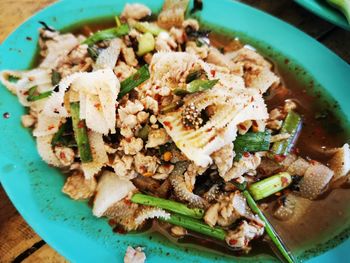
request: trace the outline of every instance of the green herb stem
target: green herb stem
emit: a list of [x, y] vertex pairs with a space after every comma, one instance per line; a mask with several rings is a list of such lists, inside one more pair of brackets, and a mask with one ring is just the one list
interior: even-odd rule
[[202, 209], [194, 208], [190, 208], [188, 207], [184, 204], [170, 200], [165, 199], [147, 195], [137, 193], [132, 196], [131, 201], [135, 203], [151, 206], [153, 206], [174, 212], [178, 214], [184, 215], [192, 218], [201, 219], [204, 215], [204, 210]]
[[288, 263], [292, 263], [296, 262], [291, 252], [286, 247], [268, 220], [265, 216], [261, 211], [251, 195], [246, 189], [243, 193], [246, 198], [248, 204], [252, 211], [256, 214], [258, 214], [259, 218], [265, 223], [265, 229], [267, 233], [271, 239]]
[[280, 191], [287, 187], [291, 184], [292, 180], [291, 175], [286, 172], [282, 172], [264, 179], [258, 182], [251, 184], [248, 188], [249, 191], [254, 198], [256, 200], [260, 200]]
[[111, 28], [99, 31], [95, 33], [82, 42], [82, 44], [86, 44], [90, 46], [98, 42], [105, 40], [113, 39], [114, 38], [123, 36], [129, 33], [129, 28], [127, 24], [123, 24], [118, 27], [112, 28]]
[[169, 219], [159, 218], [159, 220], [170, 223], [171, 224], [183, 227], [186, 229], [211, 237], [216, 239], [224, 241], [227, 233], [224, 229], [217, 227], [211, 227], [200, 220], [188, 217], [183, 215], [177, 214], [171, 214], [170, 218]]
[[271, 149], [272, 152], [277, 155], [288, 155], [290, 151], [292, 148], [302, 124], [302, 121], [301, 116], [293, 111], [290, 111], [287, 115], [280, 131], [281, 134], [287, 133], [290, 134], [290, 137], [284, 140], [279, 141], [274, 143]]
[[83, 163], [92, 162], [93, 160], [89, 141], [87, 132], [87, 128], [84, 120], [80, 120], [79, 111], [80, 113], [80, 107], [79, 102], [71, 102], [70, 104], [70, 108], [72, 119], [72, 123], [75, 139], [77, 143], [78, 149], [80, 156], [81, 160]]
[[148, 71], [148, 66], [147, 64], [143, 66], [137, 71], [137, 72], [121, 82], [120, 89], [120, 91], [118, 95], [118, 99], [120, 99], [125, 95], [144, 82], [150, 78], [149, 69]]

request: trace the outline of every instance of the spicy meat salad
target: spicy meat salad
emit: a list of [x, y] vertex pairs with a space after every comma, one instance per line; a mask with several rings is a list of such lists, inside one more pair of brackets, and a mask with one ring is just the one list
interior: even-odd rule
[[113, 226], [127, 232], [142, 229], [149, 220], [158, 220], [177, 239], [195, 232], [222, 243], [236, 251], [247, 253], [252, 249], [251, 241], [267, 235], [289, 262], [293, 261], [292, 256], [262, 212], [259, 201], [269, 197], [280, 200], [272, 213], [280, 220], [291, 220], [303, 212], [294, 213], [301, 199], [316, 200], [331, 183], [348, 180], [350, 165], [349, 144], [331, 150], [330, 162], [324, 164], [299, 155], [295, 145], [303, 129], [302, 111], [292, 99], [282, 100], [281, 105], [268, 111], [266, 104], [266, 95], [272, 88], [274, 92], [285, 89], [271, 63], [250, 46], [241, 44], [228, 51], [211, 44], [207, 30], [202, 30], [197, 20], [185, 17], [188, 1], [167, 0], [156, 20], [150, 18], [151, 10], [143, 4], [126, 4], [114, 27], [86, 34], [61, 33], [42, 22], [39, 41], [41, 61], [37, 68], [27, 71], [6, 70], [1, 72], [1, 82], [17, 96], [21, 104], [28, 108], [28, 113], [22, 116], [22, 125], [32, 129], [40, 156], [49, 165], [60, 168], [67, 177], [62, 192], [76, 200], [93, 199], [92, 212], [96, 217], [107, 217]]

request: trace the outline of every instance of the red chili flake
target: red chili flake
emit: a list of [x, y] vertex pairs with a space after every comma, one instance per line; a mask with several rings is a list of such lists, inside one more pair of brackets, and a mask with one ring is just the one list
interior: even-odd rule
[[312, 165], [316, 165], [317, 163], [317, 161], [311, 159], [310, 161], [309, 159], [309, 163]]
[[117, 222], [113, 219], [110, 219], [108, 222], [108, 223], [110, 226], [114, 226], [116, 223]]
[[284, 187], [288, 186], [289, 182], [289, 180], [285, 177], [282, 176], [281, 179], [282, 186]]
[[209, 128], [205, 131], [207, 132], [211, 132], [212, 130], [212, 128]]
[[212, 136], [209, 140], [209, 142], [212, 142], [215, 138], [215, 136]]
[[246, 130], [246, 126], [242, 124], [240, 124], [238, 125], [240, 129], [245, 130]]
[[250, 153], [248, 152], [244, 152], [243, 155], [245, 157], [249, 157], [250, 155]]
[[162, 96], [158, 94], [157, 93], [154, 97], [156, 101], [157, 99], [157, 101], [159, 104], [162, 98]]
[[121, 74], [123, 73], [119, 72], [115, 75], [119, 78], [123, 75]]
[[169, 128], [171, 131], [173, 128], [170, 122], [166, 121], [164, 121], [163, 124]]
[[66, 157], [65, 153], [64, 152], [60, 152], [60, 157], [61, 159], [65, 159]]
[[215, 78], [216, 72], [215, 70], [211, 70], [210, 72], [213, 78], [214, 76]]
[[131, 142], [131, 138], [127, 138], [125, 139], [129, 144]]
[[55, 128], [55, 126], [54, 125], [50, 125], [48, 128], [49, 131]]
[[11, 115], [7, 112], [6, 112], [4, 113], [3, 114], [3, 118], [8, 119], [10, 116]]
[[254, 102], [254, 97], [251, 97], [250, 102]]
[[235, 239], [230, 239], [229, 242], [230, 245], [236, 245], [238, 241]]
[[156, 90], [160, 89], [160, 86], [158, 85], [156, 86], [155, 87]]
[[274, 157], [275, 161], [280, 162], [281, 162], [287, 157], [284, 155], [274, 155]]
[[85, 126], [85, 124], [83, 120], [80, 120], [77, 126], [79, 127], [77, 128], [84, 128]]
[[29, 91], [24, 91], [26, 92], [21, 92], [22, 94], [26, 96], [29, 95]]
[[129, 206], [132, 204], [131, 200], [127, 199], [124, 199], [124, 203]]
[[257, 121], [255, 120], [253, 120], [252, 123], [253, 126], [257, 127], [258, 125]]
[[101, 104], [100, 103], [96, 103], [94, 106], [96, 109], [100, 110]]

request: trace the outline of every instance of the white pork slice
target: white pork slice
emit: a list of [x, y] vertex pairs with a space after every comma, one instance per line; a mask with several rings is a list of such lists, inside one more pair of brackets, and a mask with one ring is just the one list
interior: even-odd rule
[[[257, 91], [252, 89], [238, 90], [232, 90], [228, 91], [221, 87], [217, 87], [205, 92], [193, 95], [187, 97], [183, 106], [179, 110], [157, 117], [162, 124], [177, 146], [190, 160], [194, 161], [196, 165], [205, 167], [212, 163], [212, 159], [211, 154], [219, 149], [235, 140], [237, 131], [237, 125], [242, 122], [249, 120], [260, 120], [267, 119], [268, 115], [264, 101], [262, 97]], [[205, 124], [197, 129], [189, 128], [183, 121], [183, 113], [187, 107], [194, 105], [199, 112], [212, 105], [215, 109], [214, 113]]]
[[96, 62], [94, 66], [94, 70], [102, 69], [107, 68], [113, 69], [116, 64], [117, 61], [119, 56], [122, 43], [122, 40], [118, 38], [111, 40], [109, 47], [108, 47], [101, 52], [97, 58]]
[[336, 152], [330, 161], [330, 167], [334, 172], [334, 180], [336, 180], [348, 175], [350, 171], [350, 151], [349, 144], [345, 143], [342, 148], [338, 148]]
[[131, 181], [119, 177], [114, 173], [106, 171], [104, 172], [99, 181], [97, 187], [97, 192], [94, 200], [93, 209], [93, 214], [98, 217], [100, 217], [104, 215], [106, 211], [119, 201], [126, 197], [131, 192], [136, 190], [136, 188]]

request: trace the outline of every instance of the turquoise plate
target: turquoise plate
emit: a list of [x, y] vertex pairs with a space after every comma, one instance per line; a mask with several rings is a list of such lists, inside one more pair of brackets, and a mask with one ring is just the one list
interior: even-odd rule
[[[127, 245], [146, 247], [148, 262], [179, 262], [186, 259], [191, 262], [276, 261], [272, 256], [264, 255], [235, 258], [203, 250], [193, 247], [171, 243], [157, 234], [144, 233], [123, 235], [113, 234], [106, 220], [94, 218], [86, 202], [73, 201], [61, 193], [64, 180], [59, 171], [48, 166], [38, 156], [34, 141], [29, 130], [21, 128], [20, 117], [25, 111], [16, 98], [1, 86], [0, 91], [0, 110], [1, 116], [7, 111], [10, 115], [10, 119], [0, 118], [0, 180], [8, 195], [22, 216], [47, 243], [72, 262], [121, 262]], [[349, 94], [350, 66], [325, 47], [295, 28], [271, 16], [240, 3], [227, 0], [211, 1], [206, 0], [204, 4], [204, 10], [197, 15], [206, 23], [225, 28], [244, 38], [250, 39], [252, 43], [277, 60], [288, 58], [290, 70], [303, 68], [338, 102], [343, 112], [350, 112]], [[39, 21], [45, 21], [58, 30], [82, 21], [112, 17], [120, 12], [126, 2], [136, 2], [128, 0], [88, 0], [65, 0], [57, 3], [41, 11], [27, 21], [8, 37], [0, 47], [0, 69], [29, 69], [37, 47]], [[310, 262], [333, 262], [347, 255], [350, 245], [350, 239], [337, 247], [311, 260]], [[316, 248], [304, 248], [310, 252], [294, 251], [299, 257], [313, 257], [318, 254], [320, 249], [334, 245], [334, 242], [322, 244], [317, 244]], [[163, 0], [137, 0], [137, 2], [144, 2], [155, 11], [160, 10]], [[341, 233], [340, 239], [344, 239], [344, 231], [350, 224], [341, 226], [337, 232], [327, 238], [331, 239]]]
[[326, 0], [295, 0], [295, 2], [296, 2], [313, 13], [330, 22], [344, 29], [349, 30], [350, 30], [350, 26], [345, 17], [340, 11], [328, 4], [327, 4]]

